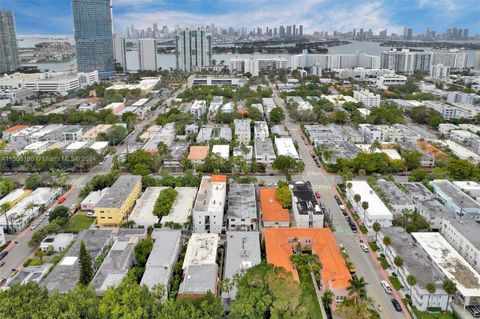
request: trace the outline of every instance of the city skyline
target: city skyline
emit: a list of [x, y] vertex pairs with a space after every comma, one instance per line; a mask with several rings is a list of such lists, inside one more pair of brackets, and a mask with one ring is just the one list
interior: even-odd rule
[[[205, 1], [193, 0], [180, 1], [166, 0], [160, 2], [149, 0], [113, 0], [114, 27], [116, 33], [123, 33], [126, 27], [132, 24], [140, 28], [146, 28], [154, 23], [171, 27], [178, 25], [183, 27], [205, 25], [214, 23], [219, 27], [245, 27], [249, 28], [297, 24], [304, 24], [304, 33], [312, 33], [316, 31], [338, 31], [343, 32], [362, 27], [372, 28], [375, 33], [385, 29], [400, 34], [405, 26], [412, 28], [414, 34], [423, 33], [427, 27], [442, 33], [453, 27], [469, 28], [472, 36], [480, 33], [480, 23], [477, 19], [480, 9], [475, 0], [465, 0], [460, 3], [452, 0], [433, 1], [429, 0], [395, 0], [391, 1], [381, 0], [372, 1], [362, 0], [349, 1], [309, 0], [300, 3], [281, 0], [275, 3], [275, 8], [269, 1], [235, 0], [209, 0]], [[15, 18], [18, 35], [39, 34], [73, 34], [71, 0], [45, 1], [40, 4], [32, 0], [6, 0], [1, 3], [2, 8], [13, 11]], [[183, 21], [190, 21], [186, 25]]]

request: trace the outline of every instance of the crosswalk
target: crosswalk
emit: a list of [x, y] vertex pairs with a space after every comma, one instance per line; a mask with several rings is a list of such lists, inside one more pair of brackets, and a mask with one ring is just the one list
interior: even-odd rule
[[327, 185], [324, 184], [320, 185], [312, 185], [312, 189], [315, 191], [320, 190], [331, 189], [331, 185]]
[[305, 176], [322, 176], [324, 175], [323, 172], [319, 171], [306, 171], [302, 174]]

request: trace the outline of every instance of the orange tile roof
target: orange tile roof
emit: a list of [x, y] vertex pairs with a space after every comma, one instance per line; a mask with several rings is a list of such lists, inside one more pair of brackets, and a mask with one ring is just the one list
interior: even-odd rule
[[227, 176], [225, 175], [212, 175], [210, 181], [210, 182], [214, 183], [212, 182], [221, 183], [226, 183], [227, 181]]
[[279, 202], [276, 197], [276, 193], [277, 189], [275, 188], [261, 188], [259, 191], [261, 209], [262, 213], [262, 217], [263, 221], [267, 221], [288, 222], [290, 221], [290, 217], [288, 209], [284, 209]]
[[19, 131], [24, 129], [28, 127], [27, 125], [17, 125], [13, 126], [3, 131], [6, 132], [10, 133]]
[[192, 146], [191, 145], [190, 150], [188, 157], [189, 160], [203, 160], [208, 156], [209, 150], [209, 146]]
[[431, 155], [434, 156], [438, 156], [442, 157], [443, 156], [447, 156], [447, 154], [441, 151], [437, 148], [429, 143], [425, 141], [417, 141], [417, 146], [421, 148]]
[[275, 265], [280, 266], [293, 273], [294, 278], [298, 281], [298, 273], [294, 268], [290, 260], [290, 256], [292, 253], [292, 246], [288, 241], [295, 238], [302, 240], [309, 240], [311, 243], [312, 252], [318, 256], [322, 265], [321, 275], [321, 279], [324, 284], [331, 288], [348, 288], [351, 277], [343, 257], [337, 245], [337, 243], [330, 229], [326, 228], [265, 228], [265, 241], [267, 258], [267, 262]]

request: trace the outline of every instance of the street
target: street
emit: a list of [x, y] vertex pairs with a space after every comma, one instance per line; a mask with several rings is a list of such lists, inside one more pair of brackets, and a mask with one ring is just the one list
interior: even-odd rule
[[298, 145], [298, 150], [305, 167], [304, 171], [301, 176], [297, 175], [293, 176], [294, 180], [303, 180], [311, 182], [313, 190], [321, 192], [321, 198], [326, 208], [332, 216], [333, 222], [335, 229], [334, 236], [338, 243], [344, 245], [350, 257], [351, 262], [355, 265], [357, 276], [363, 277], [368, 284], [367, 287], [368, 295], [373, 299], [376, 306], [380, 305], [382, 309], [380, 317], [390, 319], [399, 318], [405, 318], [403, 314], [395, 311], [391, 302], [393, 296], [386, 293], [380, 283], [383, 279], [376, 263], [374, 264], [370, 258], [369, 254], [362, 251], [359, 245], [359, 236], [352, 232], [346, 220], [333, 197], [336, 192], [336, 178], [332, 175], [328, 175], [322, 168], [318, 168], [311, 155], [312, 150], [311, 146], [302, 140], [302, 134], [300, 126], [290, 118], [284, 102], [280, 97], [277, 90], [274, 89], [273, 94], [276, 104], [284, 109], [285, 115], [285, 125], [289, 130], [293, 139]]

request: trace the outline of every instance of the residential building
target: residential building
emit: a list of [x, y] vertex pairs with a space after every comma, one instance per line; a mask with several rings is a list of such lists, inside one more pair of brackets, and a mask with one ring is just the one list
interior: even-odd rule
[[58, 233], [60, 234], [55, 234], [49, 235], [43, 239], [41, 243], [39, 248], [43, 251], [46, 252], [61, 252], [65, 251], [74, 240], [75, 236], [74, 234], [70, 233]]
[[450, 52], [433, 51], [432, 54], [432, 62], [431, 60], [432, 65], [436, 65], [441, 64], [452, 69], [458, 70], [462, 70], [467, 68], [468, 60], [468, 53], [464, 52], [455, 52], [451, 50]]
[[[246, 162], [250, 164], [252, 163], [253, 155], [253, 146], [249, 145], [240, 145], [242, 146], [238, 146], [233, 149], [233, 157], [238, 157], [243, 158]], [[236, 164], [233, 165], [236, 166]]]
[[0, 74], [13, 72], [20, 66], [19, 60], [14, 20], [13, 15], [11, 11], [0, 10]]
[[[223, 279], [228, 279], [232, 280], [236, 274], [241, 275], [245, 273], [250, 268], [261, 263], [260, 242], [260, 234], [256, 231], [249, 232], [235, 231], [228, 231], [226, 234], [226, 243], [225, 260], [223, 272]], [[226, 309], [229, 310], [231, 306], [232, 301], [235, 300], [237, 291], [236, 283], [228, 293], [223, 290], [221, 297]]]
[[113, 50], [114, 56], [114, 62], [118, 64], [123, 70], [123, 72], [127, 72], [127, 68], [126, 47], [126, 42], [124, 37], [114, 36], [113, 40], [114, 52]]
[[223, 104], [223, 96], [213, 96], [213, 98], [210, 104], [208, 112], [208, 117], [211, 119], [217, 114]]
[[296, 226], [302, 228], [322, 228], [324, 221], [324, 207], [320, 205], [312, 189], [312, 184], [308, 181], [298, 181], [294, 182], [290, 182], [289, 186], [292, 196], [292, 211]]
[[235, 133], [236, 138], [238, 143], [243, 144], [249, 144], [249, 143], [251, 139], [251, 129], [250, 125], [251, 121], [250, 119], [235, 119], [234, 121]]
[[380, 105], [381, 100], [380, 95], [374, 93], [369, 91], [370, 90], [364, 90], [360, 91], [354, 91], [353, 94], [353, 98], [357, 100], [363, 104], [366, 108], [379, 107]]
[[473, 133], [466, 130], [451, 130], [450, 133], [450, 139], [455, 142], [465, 145], [469, 146], [471, 145], [473, 140], [479, 138], [479, 136]]
[[402, 214], [405, 210], [410, 211], [415, 211], [415, 206], [412, 200], [391, 181], [379, 180], [377, 183], [378, 186], [383, 193], [388, 202], [387, 205], [391, 207], [395, 213]]
[[274, 149], [273, 144], [270, 138], [267, 138], [263, 140], [258, 138], [256, 138], [254, 142], [255, 159], [257, 163], [261, 163], [269, 167], [271, 166], [276, 158], [275, 152]]
[[142, 277], [140, 284], [145, 285], [151, 290], [158, 284], [162, 285], [165, 289], [165, 292], [162, 297], [163, 302], [167, 300], [170, 289], [170, 283], [174, 271], [174, 267], [178, 259], [179, 254], [182, 247], [182, 242], [181, 231], [165, 228], [160, 229], [154, 229], [151, 235], [153, 242], [153, 247], [145, 266], [145, 271]]
[[349, 281], [351, 277], [337, 243], [330, 229], [326, 228], [266, 228], [264, 231], [267, 262], [278, 267], [282, 267], [286, 270], [292, 273], [295, 280], [299, 282], [299, 275], [292, 263], [290, 256], [296, 252], [299, 246], [312, 252], [312, 254], [317, 256], [322, 266], [320, 273], [322, 291], [331, 290], [333, 293], [332, 311], [348, 296]]
[[111, 0], [72, 0], [72, 9], [74, 25], [74, 31], [77, 54], [77, 63], [78, 71], [83, 72], [91, 72], [96, 70], [100, 73], [102, 78], [113, 75], [115, 70], [114, 65], [112, 13], [112, 5]]
[[332, 72], [334, 72], [336, 77], [342, 79], [348, 79], [350, 78], [360, 80], [364, 80], [375, 79], [380, 76], [385, 75], [395, 74], [394, 70], [382, 69], [370, 69], [361, 67], [357, 67], [352, 69], [348, 68], [349, 69], [333, 69]]
[[102, 226], [119, 226], [126, 221], [126, 219], [133, 207], [142, 187], [141, 176], [133, 175], [121, 175], [103, 197], [98, 202], [95, 207], [95, 214], [97, 217], [97, 223]]
[[187, 152], [190, 145], [190, 143], [188, 142], [175, 142], [173, 143], [172, 143], [169, 149], [169, 153], [163, 160], [163, 167], [165, 168], [176, 169], [180, 169], [182, 166], [181, 162]]
[[244, 59], [236, 58], [230, 59], [230, 71], [244, 74], [245, 73], [249, 73], [253, 76], [259, 76], [260, 71], [269, 71], [283, 69], [287, 69], [287, 59], [280, 57], [273, 57], [275, 58], [249, 59]]
[[228, 160], [230, 156], [230, 145], [225, 145], [215, 144], [214, 146], [213, 144], [212, 151], [211, 149], [212, 154], [217, 154], [224, 160]]
[[229, 143], [232, 139], [232, 132], [231, 128], [227, 125], [210, 124], [212, 125], [206, 125], [202, 126], [202, 127], [198, 133], [196, 141], [198, 143], [207, 143], [213, 140], [223, 140]]
[[434, 180], [429, 182], [432, 187], [437, 198], [445, 204], [445, 206], [461, 218], [473, 219], [479, 221], [480, 221], [480, 204], [466, 194], [459, 188], [447, 180]]
[[14, 276], [9, 278], [4, 285], [4, 289], [12, 287], [12, 286], [20, 284], [21, 285], [26, 284], [30, 282], [34, 282], [38, 284], [49, 272], [50, 269], [53, 265], [50, 263], [46, 263], [38, 266], [29, 266], [23, 267], [17, 272], [16, 272]]
[[313, 106], [309, 103], [311, 102], [306, 101], [300, 96], [288, 96], [287, 98], [287, 102], [292, 105], [293, 104], [297, 105], [298, 109], [298, 111], [302, 112], [311, 111], [313, 110]]
[[81, 210], [88, 211], [94, 211], [96, 205], [100, 200], [108, 191], [111, 188], [107, 187], [101, 190], [95, 191], [90, 192], [88, 196], [81, 202], [80, 206]]
[[371, 69], [378, 69], [380, 66], [380, 57], [372, 55], [367, 55], [363, 53], [349, 54], [312, 54], [304, 53], [302, 54], [291, 56], [291, 69], [293, 70], [299, 68], [311, 68], [316, 67], [322, 69], [352, 69], [357, 67], [361, 67]]
[[476, 271], [480, 273], [480, 264], [479, 260], [480, 252], [480, 239], [478, 235], [480, 231], [480, 225], [476, 221], [464, 219], [447, 218], [442, 221], [442, 226], [440, 231], [445, 238], [453, 247]]
[[[239, 87], [244, 86], [247, 82], [247, 77], [218, 76], [209, 76], [193, 75], [189, 77], [188, 82], [188, 87], [199, 86], [197, 85], [206, 86], [219, 86], [219, 87], [228, 85], [229, 86], [234, 86]], [[197, 66], [195, 68], [199, 70], [200, 66]]]
[[472, 162], [476, 164], [480, 163], [480, 156], [469, 149], [454, 142], [450, 140], [444, 140], [440, 142], [445, 146], [447, 146], [454, 155], [463, 160], [467, 160]]
[[[407, 282], [407, 278], [410, 274], [417, 279], [417, 283], [411, 288], [411, 299], [414, 306], [420, 311], [428, 311], [428, 308], [437, 308], [445, 309], [447, 304], [448, 297], [443, 288], [443, 274], [430, 259], [428, 255], [416, 242], [412, 236], [400, 227], [381, 228], [383, 229], [379, 232], [377, 242], [386, 258], [387, 262], [395, 268], [394, 270], [401, 285], [407, 288], [410, 295], [410, 287]], [[394, 260], [397, 256], [401, 257], [403, 261], [402, 267], [395, 267]], [[426, 288], [427, 284], [434, 284], [436, 291], [433, 293], [429, 293]], [[392, 243], [387, 246], [382, 242], [385, 237], [389, 237]]]
[[294, 144], [292, 138], [289, 137], [283, 138], [276, 137], [274, 140], [275, 140], [275, 146], [277, 151], [277, 155], [280, 156], [287, 156], [291, 157], [296, 160], [300, 159], [300, 157]]
[[204, 161], [207, 157], [209, 153], [209, 146], [191, 146], [190, 149], [189, 153], [188, 158], [192, 163], [193, 164], [200, 164], [204, 162]]
[[381, 53], [381, 59], [380, 66], [381, 68], [394, 70], [395, 72], [400, 73], [412, 74], [417, 71], [424, 72], [429, 72], [431, 63], [431, 53], [427, 52], [415, 51], [411, 51], [408, 49], [391, 49], [390, 51]]
[[179, 288], [177, 298], [196, 298], [203, 297], [209, 292], [216, 296], [218, 288], [218, 265], [214, 263], [213, 264], [191, 265], [186, 268], [185, 271], [183, 280]]
[[131, 214], [129, 215], [128, 220], [134, 222], [137, 227], [147, 228], [153, 226], [159, 222], [159, 217], [153, 214], [155, 204], [160, 194], [164, 190], [168, 187], [147, 187], [140, 198], [136, 202]]
[[226, 215], [227, 225], [227, 230], [232, 231], [252, 231], [258, 229], [258, 222], [256, 202], [256, 192], [254, 184], [239, 184], [235, 183], [230, 185], [228, 196], [228, 207]]
[[[84, 141], [89, 141], [93, 142], [97, 140], [101, 135], [101, 134], [106, 133], [109, 129], [113, 127], [113, 125], [109, 124], [100, 124], [90, 129], [81, 135], [81, 139]], [[72, 135], [67, 138], [71, 138], [69, 140], [78, 140], [76, 136], [75, 137], [74, 133], [68, 133]], [[66, 138], [68, 136], [65, 136], [64, 140], [68, 140]]]
[[458, 300], [466, 306], [471, 305], [475, 305], [480, 295], [480, 276], [475, 270], [448, 242], [440, 233], [428, 232], [411, 233], [419, 246], [423, 248], [435, 265], [443, 274], [445, 278], [449, 279], [455, 283], [457, 289], [456, 300]]
[[192, 212], [193, 205], [196, 197], [197, 191], [197, 187], [175, 187], [176, 193], [177, 191], [177, 196], [170, 212], [168, 215], [162, 217], [161, 222], [163, 226], [167, 223], [172, 223], [183, 226], [188, 225], [189, 217], [191, 216]]
[[138, 42], [139, 66], [139, 70], [142, 71], [148, 70], [153, 71], [158, 71], [157, 55], [156, 44], [156, 39], [139, 39]]
[[438, 64], [434, 65], [431, 65], [430, 68], [430, 77], [436, 79], [444, 79], [449, 78], [450, 74], [450, 67], [442, 64]]
[[259, 188], [260, 212], [264, 228], [273, 227], [289, 227], [290, 223], [290, 217], [289, 210], [282, 207], [282, 206], [276, 197], [277, 188]]
[[165, 125], [161, 130], [154, 134], [146, 144], [141, 148], [144, 150], [152, 154], [158, 154], [158, 147], [159, 143], [163, 143], [167, 148], [171, 147], [175, 139], [175, 123], [171, 122]]
[[181, 30], [177, 31], [176, 38], [176, 63], [177, 69], [186, 72], [191, 72], [195, 68], [202, 68], [211, 66], [212, 54], [212, 44], [211, 36], [204, 28], [186, 28]]
[[480, 96], [477, 95], [473, 93], [467, 93], [456, 91], [450, 91], [452, 92], [448, 92], [447, 101], [449, 103], [453, 104], [457, 104], [467, 106], [473, 106], [475, 101], [480, 99]]
[[221, 233], [223, 226], [223, 220], [226, 197], [226, 188], [227, 176], [223, 175], [213, 175], [211, 176], [203, 176], [202, 181], [197, 196], [192, 213], [193, 217], [193, 231], [199, 233]]
[[195, 100], [191, 106], [190, 108], [190, 112], [194, 118], [199, 119], [206, 113], [207, 109], [207, 101], [203, 100]]
[[440, 125], [439, 123], [438, 129], [441, 134], [448, 136], [450, 135], [450, 131], [455, 130], [461, 129], [459, 127], [459, 126], [453, 124], [447, 123], [441, 123]]
[[461, 189], [463, 192], [476, 199], [480, 197], [480, 184], [474, 181], [453, 181], [452, 183], [457, 187]]
[[269, 119], [270, 113], [273, 108], [277, 107], [277, 106], [273, 98], [262, 98], [262, 104], [264, 107], [265, 116], [268, 120]]
[[265, 140], [266, 139], [269, 137], [269, 129], [267, 123], [264, 121], [255, 121], [254, 124], [254, 138], [257, 139]]
[[279, 125], [273, 125], [271, 129], [272, 135], [274, 135], [280, 137], [289, 137], [290, 135], [290, 134], [286, 127], [283, 125], [277, 124]]
[[405, 84], [407, 80], [407, 77], [403, 75], [395, 74], [385, 74], [378, 77], [377, 78], [376, 82], [376, 86], [383, 89], [388, 89], [388, 87], [393, 86], [400, 86]]
[[472, 119], [476, 113], [472, 110], [474, 109], [469, 109], [451, 105], [445, 103], [434, 101], [422, 101], [425, 106], [433, 109], [440, 113], [445, 120], [449, 121], [449, 120], [465, 118], [466, 119]]
[[77, 239], [71, 248], [66, 253], [60, 261], [40, 284], [43, 287], [47, 288], [50, 293], [57, 291], [62, 294], [74, 289], [78, 283], [80, 275], [80, 248], [82, 241], [84, 244], [86, 249], [92, 260], [96, 260], [99, 256], [104, 254], [113, 240], [113, 230], [84, 230], [77, 235]]
[[9, 207], [13, 207], [14, 206], [23, 199], [29, 195], [32, 191], [24, 188], [17, 188], [0, 199], [0, 207], [3, 205], [9, 205]]
[[217, 250], [220, 239], [218, 234], [196, 233], [195, 231], [191, 236], [188, 242], [187, 248], [182, 266], [183, 271], [189, 266], [194, 265], [202, 265], [215, 264], [217, 255]]
[[92, 280], [91, 284], [96, 293], [100, 295], [104, 293], [109, 287], [117, 287], [122, 281], [129, 271], [135, 264], [135, 258], [134, 249], [137, 244], [147, 237], [147, 229], [119, 229], [114, 235], [114, 242]]
[[[366, 181], [350, 181], [346, 183], [351, 183], [352, 187], [347, 189], [347, 197], [364, 224], [368, 229], [372, 229], [373, 223], [378, 222], [382, 228], [392, 226], [393, 214], [373, 190]], [[358, 203], [353, 199], [356, 194], [360, 195], [360, 200]], [[368, 203], [368, 208], [364, 209], [362, 206], [363, 201]]]

